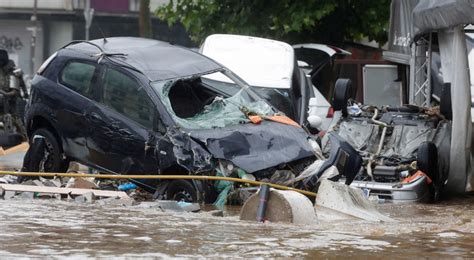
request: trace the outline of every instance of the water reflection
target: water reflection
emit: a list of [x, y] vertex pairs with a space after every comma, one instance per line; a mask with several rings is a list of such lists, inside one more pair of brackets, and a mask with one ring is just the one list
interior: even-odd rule
[[402, 205], [384, 204], [380, 209], [401, 221], [396, 224], [377, 224], [357, 220], [336, 222], [320, 222], [312, 226], [300, 226], [277, 224], [262, 224], [238, 221], [235, 208], [231, 208], [229, 217], [214, 217], [204, 214], [171, 214], [140, 206], [130, 207], [102, 206], [52, 200], [0, 200], [0, 216], [2, 220], [0, 242], [0, 256], [6, 257], [27, 256], [128, 257], [136, 256], [153, 258], [158, 257], [314, 257], [357, 255], [365, 257], [401, 256], [406, 257], [428, 257], [432, 256], [451, 257], [474, 257], [472, 250], [474, 241], [472, 216], [474, 216], [474, 198], [469, 197], [435, 205], [408, 204]]
[[[349, 255], [367, 258], [398, 257], [440, 257], [445, 258], [460, 257], [473, 258], [474, 238], [474, 196], [470, 195], [447, 200], [437, 204], [383, 204], [379, 206], [381, 211], [400, 222], [383, 224], [366, 222], [359, 220], [328, 222], [320, 222], [311, 226], [301, 226], [278, 224], [261, 224], [249, 222], [242, 222], [238, 220], [239, 207], [227, 207], [226, 217], [214, 217], [204, 214], [172, 214], [159, 212], [155, 209], [138, 205], [133, 207], [103, 206], [54, 200], [0, 200], [0, 258], [33, 257], [54, 257], [67, 256], [72, 258], [97, 257], [131, 258], [184, 257], [296, 257], [344, 257]], [[12, 169], [21, 165], [21, 156], [17, 155], [10, 158], [0, 158], [3, 168]]]

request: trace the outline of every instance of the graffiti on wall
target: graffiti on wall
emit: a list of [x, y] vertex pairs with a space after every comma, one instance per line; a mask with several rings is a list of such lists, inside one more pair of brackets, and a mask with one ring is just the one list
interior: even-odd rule
[[20, 38], [18, 37], [10, 37], [6, 36], [2, 35], [4, 36], [0, 36], [0, 49], [5, 49], [9, 52], [15, 52], [20, 50], [23, 49], [24, 46]]

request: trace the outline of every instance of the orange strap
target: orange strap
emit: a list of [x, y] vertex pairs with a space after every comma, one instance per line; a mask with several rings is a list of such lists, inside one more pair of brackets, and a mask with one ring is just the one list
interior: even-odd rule
[[256, 115], [250, 115], [252, 116], [248, 116], [249, 120], [254, 124], [260, 124], [263, 120], [260, 116]]
[[401, 183], [404, 184], [412, 182], [420, 177], [426, 176], [426, 178], [427, 184], [431, 184], [432, 182], [431, 178], [430, 178], [423, 172], [419, 170], [414, 174], [405, 178]]
[[264, 117], [267, 119], [272, 121], [281, 123], [294, 126], [302, 128], [301, 127], [301, 126], [290, 118], [286, 116], [280, 115], [273, 115], [275, 116], [270, 116]]

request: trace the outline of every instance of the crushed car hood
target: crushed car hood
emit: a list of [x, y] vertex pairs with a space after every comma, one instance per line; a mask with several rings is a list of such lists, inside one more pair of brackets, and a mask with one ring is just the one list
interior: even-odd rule
[[258, 125], [250, 124], [243, 124], [222, 128], [206, 130], [193, 130], [190, 134], [191, 138], [205, 146], [214, 158], [227, 160], [232, 162], [236, 166], [246, 171], [246, 172], [251, 173], [307, 157], [314, 156], [312, 149], [308, 142], [309, 135], [301, 128], [296, 127], [279, 123], [265, 121]]

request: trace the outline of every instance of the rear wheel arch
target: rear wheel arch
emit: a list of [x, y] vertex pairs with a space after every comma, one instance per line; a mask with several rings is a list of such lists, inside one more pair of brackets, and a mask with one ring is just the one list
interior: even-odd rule
[[44, 117], [42, 116], [38, 115], [33, 117], [28, 121], [27, 130], [27, 134], [29, 139], [31, 140], [32, 136], [31, 135], [37, 130], [41, 128], [45, 128], [51, 131], [51, 132], [55, 137], [59, 145], [64, 152], [64, 150], [63, 143], [61, 137], [56, 129], [50, 121]]

